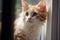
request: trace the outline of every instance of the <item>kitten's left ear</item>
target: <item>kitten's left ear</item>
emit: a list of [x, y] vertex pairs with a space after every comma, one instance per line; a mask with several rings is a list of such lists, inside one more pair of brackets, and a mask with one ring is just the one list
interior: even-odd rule
[[25, 11], [29, 8], [27, 2], [25, 0], [21, 0], [22, 2], [22, 9]]
[[37, 5], [37, 7], [39, 7], [41, 11], [46, 11], [46, 4], [45, 0], [41, 0]]

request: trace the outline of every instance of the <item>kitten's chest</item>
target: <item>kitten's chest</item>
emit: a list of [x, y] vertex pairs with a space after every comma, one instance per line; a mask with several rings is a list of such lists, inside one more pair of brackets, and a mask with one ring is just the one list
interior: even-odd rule
[[41, 28], [40, 30], [41, 26], [40, 28], [33, 27], [29, 27], [31, 28], [26, 28], [25, 31], [27, 35], [28, 40], [38, 40], [40, 36]]

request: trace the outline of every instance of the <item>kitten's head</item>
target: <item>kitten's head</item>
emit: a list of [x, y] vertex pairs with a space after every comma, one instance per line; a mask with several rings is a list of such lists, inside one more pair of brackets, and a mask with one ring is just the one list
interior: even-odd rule
[[33, 23], [37, 23], [45, 21], [47, 18], [47, 10], [45, 2], [41, 0], [37, 5], [29, 5], [25, 2], [27, 1], [22, 0], [22, 5], [24, 12], [24, 18], [25, 16], [24, 21], [26, 22]]

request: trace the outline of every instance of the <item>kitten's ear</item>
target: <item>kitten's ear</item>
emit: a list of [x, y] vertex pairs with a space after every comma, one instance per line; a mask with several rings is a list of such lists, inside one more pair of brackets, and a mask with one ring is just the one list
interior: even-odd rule
[[22, 8], [25, 12], [28, 8], [28, 5], [26, 1], [25, 0], [21, 0], [22, 2]]
[[41, 0], [37, 5], [37, 7], [39, 7], [41, 11], [46, 11], [46, 4], [45, 0]]

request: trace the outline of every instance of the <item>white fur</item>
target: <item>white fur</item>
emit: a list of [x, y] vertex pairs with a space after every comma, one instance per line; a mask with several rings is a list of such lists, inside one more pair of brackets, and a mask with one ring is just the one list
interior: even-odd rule
[[[27, 40], [41, 40], [39, 38], [42, 30], [45, 26], [46, 28], [47, 22], [47, 20], [46, 20], [42, 22], [40, 22], [40, 21], [36, 19], [37, 20], [33, 20], [34, 22], [32, 24], [28, 22], [24, 22], [23, 18], [24, 19], [25, 18], [21, 15], [23, 15], [23, 11], [20, 15], [20, 16], [16, 21], [16, 30], [21, 29], [26, 32], [27, 36]], [[45, 29], [45, 31], [46, 31], [46, 30]]]

